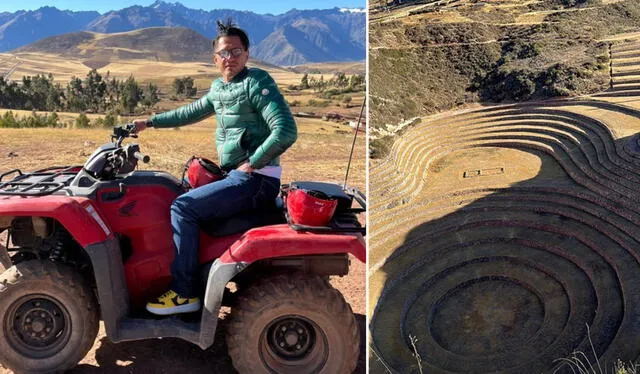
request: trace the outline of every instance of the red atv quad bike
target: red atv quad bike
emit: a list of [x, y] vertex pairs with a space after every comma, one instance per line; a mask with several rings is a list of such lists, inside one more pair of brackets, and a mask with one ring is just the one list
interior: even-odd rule
[[113, 141], [98, 148], [82, 166], [52, 167], [27, 174], [15, 169], [0, 175], [0, 232], [9, 231], [6, 246], [0, 246], [0, 260], [6, 269], [0, 276], [0, 363], [18, 372], [36, 373], [64, 371], [76, 365], [93, 345], [101, 318], [108, 337], [115, 342], [175, 336], [207, 349], [213, 344], [221, 305], [231, 305], [231, 320], [227, 329], [227, 345], [235, 368], [241, 373], [351, 373], [355, 369], [359, 352], [359, 331], [352, 310], [341, 294], [328, 283], [328, 276], [348, 274], [350, 253], [364, 263], [366, 256], [364, 230], [356, 216], [366, 210], [366, 200], [361, 191], [321, 182], [294, 182], [284, 188], [283, 193], [297, 189], [317, 191], [337, 201], [337, 210], [326, 226], [308, 226], [287, 222], [286, 208], [276, 202], [272, 210], [244, 213], [227, 219], [201, 223], [199, 258], [201, 274], [203, 309], [195, 314], [159, 318], [144, 311], [145, 303], [168, 288], [171, 280], [170, 268], [174, 255], [169, 205], [187, 188], [183, 182], [166, 172], [136, 170], [137, 163], [150, 161], [137, 144], [122, 145], [123, 139], [132, 136], [132, 125], [114, 128]]

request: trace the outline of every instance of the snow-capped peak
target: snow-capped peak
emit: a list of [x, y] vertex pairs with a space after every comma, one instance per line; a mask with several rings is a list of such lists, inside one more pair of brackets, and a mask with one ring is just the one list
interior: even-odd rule
[[347, 13], [365, 13], [366, 11], [366, 9], [362, 8], [340, 8], [340, 12]]

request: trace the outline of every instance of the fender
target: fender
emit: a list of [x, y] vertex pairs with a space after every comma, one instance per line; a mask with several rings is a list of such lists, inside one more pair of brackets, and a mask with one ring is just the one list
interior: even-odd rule
[[94, 244], [103, 242], [109, 237], [113, 236], [111, 229], [95, 208], [89, 199], [80, 197], [72, 197], [57, 195], [51, 195], [35, 198], [28, 198], [13, 196], [0, 199], [0, 216], [30, 216], [49, 217], [58, 221], [83, 248]]
[[364, 239], [361, 234], [328, 234], [296, 231], [286, 224], [256, 228], [248, 231], [216, 260], [212, 266], [209, 273], [204, 298], [204, 306], [200, 326], [200, 334], [197, 344], [204, 349], [213, 344], [219, 313], [226, 284], [235, 276], [253, 262], [269, 258], [299, 255], [350, 253], [361, 261], [366, 263], [366, 248]]
[[326, 254], [335, 253], [350, 253], [362, 262], [366, 262], [366, 248], [363, 236], [358, 233], [339, 234], [333, 233], [327, 234], [315, 232], [296, 231], [286, 224], [266, 226], [253, 229], [247, 232], [227, 250], [220, 257], [220, 262], [225, 263], [251, 263], [262, 259], [298, 255]]
[[156, 319], [141, 319], [129, 317], [130, 303], [124, 272], [119, 244], [115, 238], [110, 238], [104, 242], [91, 245], [85, 248], [93, 264], [99, 302], [107, 336], [114, 342], [130, 341], [143, 339], [175, 337], [194, 343], [204, 350], [208, 348], [214, 343], [218, 320], [218, 316], [226, 284], [238, 273], [248, 265], [243, 263], [229, 264], [221, 263], [219, 259], [214, 262], [209, 273], [200, 323], [182, 321], [174, 318]]

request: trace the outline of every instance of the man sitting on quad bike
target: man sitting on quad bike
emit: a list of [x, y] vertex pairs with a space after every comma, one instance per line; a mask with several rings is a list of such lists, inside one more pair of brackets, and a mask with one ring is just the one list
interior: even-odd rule
[[201, 306], [194, 281], [198, 263], [199, 222], [215, 218], [224, 218], [246, 210], [257, 209], [273, 205], [280, 189], [281, 168], [279, 164], [279, 156], [294, 143], [297, 137], [296, 125], [289, 108], [271, 76], [267, 72], [257, 68], [247, 68], [249, 40], [247, 34], [229, 21], [226, 25], [218, 21], [218, 34], [213, 43], [215, 63], [222, 76], [213, 81], [209, 92], [197, 101], [168, 112], [155, 115], [148, 119], [133, 121], [137, 133], [148, 127], [165, 128], [190, 124], [214, 114], [217, 120], [216, 145], [221, 168], [229, 173], [225, 178], [194, 189], [178, 197], [171, 205], [171, 219], [176, 254], [171, 269], [173, 279], [169, 291], [147, 305], [147, 310], [153, 314], [165, 315], [198, 311]]

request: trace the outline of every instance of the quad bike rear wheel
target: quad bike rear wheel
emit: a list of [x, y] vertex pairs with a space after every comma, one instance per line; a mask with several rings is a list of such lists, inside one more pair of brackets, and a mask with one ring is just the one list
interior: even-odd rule
[[241, 373], [313, 373], [348, 374], [353, 372], [356, 366], [359, 352], [359, 332], [352, 310], [341, 294], [329, 284], [327, 280], [316, 276], [292, 275], [281, 275], [263, 279], [243, 292], [239, 297], [237, 305], [232, 310], [232, 320], [228, 329], [227, 342], [234, 367]]
[[93, 345], [98, 329], [98, 315], [97, 304], [91, 290], [81, 276], [68, 266], [45, 261], [25, 261], [9, 268], [0, 275], [0, 362], [6, 367], [20, 373], [43, 373], [62, 372], [75, 366], [86, 354]]

